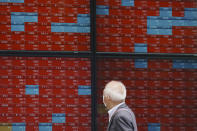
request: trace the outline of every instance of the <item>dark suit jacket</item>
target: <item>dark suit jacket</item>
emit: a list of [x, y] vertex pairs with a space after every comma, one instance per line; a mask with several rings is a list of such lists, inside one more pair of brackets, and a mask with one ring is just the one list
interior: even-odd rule
[[107, 131], [137, 131], [137, 126], [135, 116], [131, 109], [125, 104], [121, 104], [123, 105], [120, 105], [111, 118], [111, 119], [108, 125]]

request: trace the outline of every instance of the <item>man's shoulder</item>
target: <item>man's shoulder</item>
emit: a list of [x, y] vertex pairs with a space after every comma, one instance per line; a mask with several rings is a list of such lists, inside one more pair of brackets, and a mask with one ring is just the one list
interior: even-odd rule
[[133, 116], [135, 118], [133, 111], [129, 108], [128, 107], [126, 108], [119, 108], [116, 112], [115, 118], [122, 118], [129, 119], [133, 119]]

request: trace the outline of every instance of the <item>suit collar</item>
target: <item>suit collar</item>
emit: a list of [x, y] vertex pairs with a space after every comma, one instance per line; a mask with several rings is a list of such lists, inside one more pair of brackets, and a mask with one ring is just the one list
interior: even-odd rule
[[120, 105], [117, 109], [112, 116], [108, 125], [107, 131], [109, 129], [111, 125], [117, 111], [122, 108], [126, 108], [129, 107], [125, 104], [127, 103], [124, 103]]
[[116, 111], [121, 105], [125, 103], [126, 102], [123, 102], [115, 106], [108, 111], [109, 116], [109, 120], [110, 122], [111, 118]]
[[124, 103], [120, 105], [117, 110], [121, 108], [124, 108], [129, 107], [125, 104], [127, 103]]

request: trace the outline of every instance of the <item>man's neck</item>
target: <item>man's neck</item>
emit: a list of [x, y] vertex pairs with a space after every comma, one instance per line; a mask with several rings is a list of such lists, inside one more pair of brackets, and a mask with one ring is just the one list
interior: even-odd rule
[[108, 110], [109, 118], [109, 120], [110, 122], [111, 118], [115, 112], [119, 107], [120, 106], [125, 102], [120, 102], [122, 103], [117, 104], [110, 109]]

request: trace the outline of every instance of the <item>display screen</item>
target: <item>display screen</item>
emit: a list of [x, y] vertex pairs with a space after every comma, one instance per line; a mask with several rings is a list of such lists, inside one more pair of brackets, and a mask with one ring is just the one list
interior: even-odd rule
[[0, 0], [0, 19], [1, 17], [0, 26], [1, 31], [0, 36], [0, 50], [31, 50], [54, 51], [90, 51], [90, 4], [89, 0], [67, 0], [69, 1], [61, 0]]
[[37, 130], [41, 131], [62, 130], [79, 130], [83, 131], [87, 130], [91, 130], [91, 98], [90, 63], [89, 59], [85, 58], [70, 58], [36, 57], [0, 57], [0, 125], [0, 130], [6, 131], [10, 129], [13, 131], [17, 130], [29, 131], [33, 131]]
[[196, 130], [196, 114], [197, 110], [196, 108], [197, 90], [197, 60], [180, 60], [158, 59], [128, 59], [106, 58], [99, 58], [98, 61], [97, 72], [98, 102], [98, 120], [97, 122], [99, 131], [102, 130], [102, 131], [106, 130], [109, 120], [107, 111], [103, 103], [103, 90], [108, 81], [115, 80], [120, 81], [124, 83], [126, 87], [127, 91], [126, 104], [131, 108], [134, 113], [136, 117], [136, 121], [138, 126], [138, 130], [148, 131], [179, 130]]

